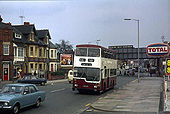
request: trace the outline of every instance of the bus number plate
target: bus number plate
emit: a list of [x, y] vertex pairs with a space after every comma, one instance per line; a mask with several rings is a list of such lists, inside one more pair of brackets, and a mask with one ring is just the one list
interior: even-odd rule
[[83, 85], [83, 87], [88, 87], [88, 85]]

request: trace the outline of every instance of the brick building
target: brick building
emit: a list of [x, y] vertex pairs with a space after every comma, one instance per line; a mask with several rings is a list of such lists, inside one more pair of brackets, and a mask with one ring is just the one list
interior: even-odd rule
[[13, 63], [14, 59], [13, 48], [13, 29], [10, 23], [3, 23], [2, 20], [3, 20], [0, 15], [0, 79], [3, 80], [12, 80], [13, 76]]

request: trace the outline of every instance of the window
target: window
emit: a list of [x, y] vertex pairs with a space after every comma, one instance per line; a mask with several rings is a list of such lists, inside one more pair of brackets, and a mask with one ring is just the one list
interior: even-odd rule
[[32, 93], [36, 92], [36, 90], [34, 86], [29, 86], [29, 90], [31, 94]]
[[8, 44], [4, 44], [3, 47], [3, 54], [5, 55], [9, 55], [9, 45]]
[[45, 58], [46, 51], [45, 47], [44, 50], [44, 56]]
[[42, 49], [40, 47], [39, 52], [39, 57], [42, 57]]
[[24, 55], [24, 53], [23, 48], [18, 48], [18, 55], [19, 57], [23, 57]]
[[39, 64], [39, 70], [42, 70], [42, 64]]
[[111, 69], [110, 72], [110, 76], [112, 76], [116, 75], [116, 69]]
[[55, 49], [55, 59], [57, 56], [57, 51]]
[[30, 40], [33, 41], [34, 41], [34, 33], [33, 31], [30, 35]]
[[30, 47], [30, 56], [33, 56], [33, 47]]
[[51, 58], [53, 58], [53, 50], [51, 50]]
[[37, 62], [35, 65], [35, 70], [37, 70]]
[[30, 64], [31, 73], [33, 70], [33, 64]]
[[37, 56], [37, 47], [35, 47], [35, 56]]
[[14, 56], [17, 56], [17, 47], [14, 47]]
[[21, 39], [21, 35], [16, 33], [15, 34], [15, 38], [17, 38]]
[[76, 56], [87, 56], [87, 48], [77, 48], [76, 51]]
[[99, 57], [100, 55], [100, 50], [97, 48], [88, 48], [88, 56], [91, 57]]

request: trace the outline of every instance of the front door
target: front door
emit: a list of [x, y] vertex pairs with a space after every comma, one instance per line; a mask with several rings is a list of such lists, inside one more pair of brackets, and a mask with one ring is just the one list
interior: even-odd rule
[[51, 64], [51, 72], [53, 72], [53, 64]]
[[4, 68], [4, 80], [7, 81], [8, 81], [8, 74], [9, 76], [8, 68]]

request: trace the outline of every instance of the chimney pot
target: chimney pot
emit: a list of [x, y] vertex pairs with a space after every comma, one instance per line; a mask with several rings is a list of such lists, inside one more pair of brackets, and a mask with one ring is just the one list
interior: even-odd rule
[[24, 25], [30, 25], [30, 23], [28, 22], [24, 22]]
[[1, 14], [0, 16], [0, 21], [1, 23], [3, 19], [1, 18]]
[[6, 24], [11, 25], [11, 23], [9, 22]]

